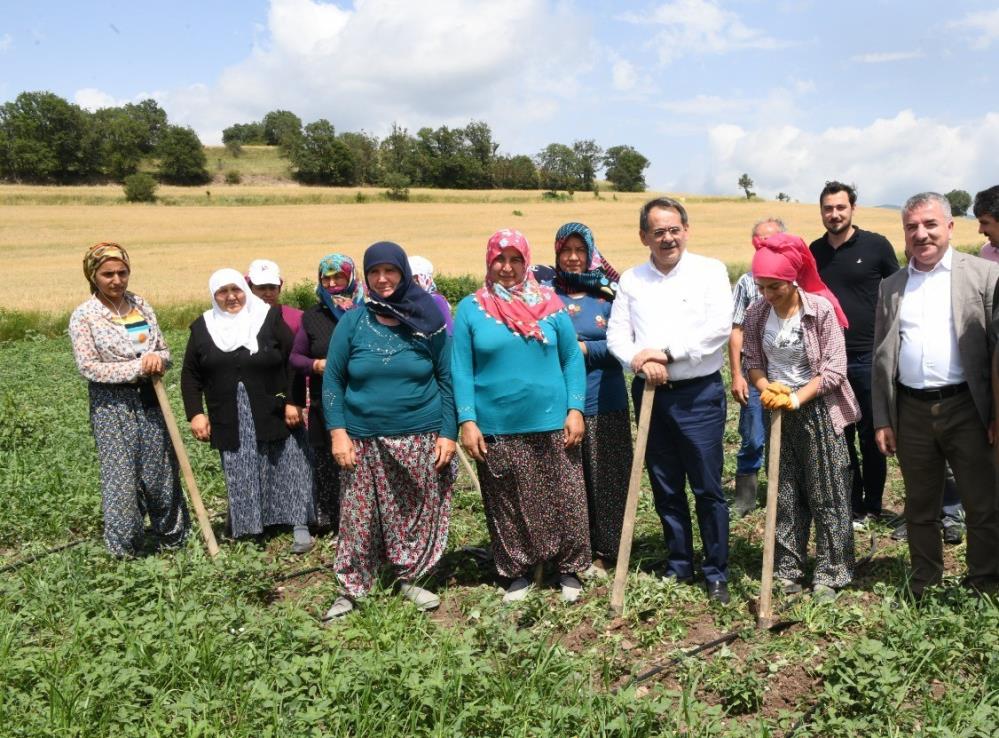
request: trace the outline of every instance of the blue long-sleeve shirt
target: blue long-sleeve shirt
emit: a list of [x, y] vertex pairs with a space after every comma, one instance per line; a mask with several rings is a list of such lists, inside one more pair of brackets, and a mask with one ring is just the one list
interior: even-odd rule
[[450, 339], [443, 329], [428, 338], [415, 337], [407, 327], [381, 325], [368, 308], [360, 307], [345, 313], [331, 339], [323, 379], [323, 408], [327, 430], [345, 428], [351, 437], [395, 436], [434, 432], [453, 440], [458, 436], [452, 388]]
[[588, 294], [575, 298], [557, 291], [566, 306], [578, 339], [586, 346], [585, 362], [586, 374], [586, 401], [584, 415], [591, 416], [601, 413], [628, 410], [627, 392], [622, 366], [607, 348], [606, 329], [612, 306], [612, 301]]
[[460, 301], [455, 319], [451, 364], [459, 423], [474, 420], [484, 435], [504, 435], [554, 431], [563, 428], [568, 410], [584, 411], [586, 396], [586, 380], [584, 362], [570, 318], [565, 311], [548, 316], [538, 323], [549, 343], [526, 338], [516, 334], [484, 312], [472, 295]]

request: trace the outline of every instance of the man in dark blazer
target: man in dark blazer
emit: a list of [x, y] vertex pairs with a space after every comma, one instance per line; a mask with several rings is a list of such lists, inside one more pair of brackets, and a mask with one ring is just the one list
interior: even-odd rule
[[901, 211], [906, 247], [910, 264], [881, 283], [875, 322], [875, 349], [872, 398], [873, 421], [878, 448], [886, 455], [897, 454], [906, 489], [905, 514], [912, 567], [911, 590], [918, 598], [926, 587], [939, 583], [943, 572], [943, 552], [939, 526], [946, 461], [953, 469], [967, 517], [967, 585], [992, 592], [999, 581], [999, 491], [993, 459], [994, 422], [991, 368], [994, 345], [993, 323], [999, 303], [999, 265], [954, 250], [949, 246], [954, 224], [948, 200], [936, 193], [919, 193], [908, 200]]

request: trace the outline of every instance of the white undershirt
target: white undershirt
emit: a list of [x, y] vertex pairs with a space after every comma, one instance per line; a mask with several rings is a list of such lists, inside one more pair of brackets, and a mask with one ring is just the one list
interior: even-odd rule
[[908, 269], [908, 280], [901, 302], [899, 316], [900, 347], [898, 369], [898, 381], [908, 387], [923, 389], [959, 384], [965, 381], [965, 375], [958, 348], [952, 308], [951, 287], [953, 251], [949, 247], [940, 261], [928, 272], [917, 270], [911, 260]]

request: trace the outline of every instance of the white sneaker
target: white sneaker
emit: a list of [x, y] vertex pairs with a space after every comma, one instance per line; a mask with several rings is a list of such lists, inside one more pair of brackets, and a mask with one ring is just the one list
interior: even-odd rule
[[400, 592], [406, 599], [410, 601], [421, 611], [427, 611], [435, 609], [440, 606], [440, 598], [435, 594], [418, 586], [403, 582], [400, 585]]
[[354, 609], [354, 603], [348, 598], [344, 596], [338, 596], [332, 605], [326, 613], [322, 620], [323, 623], [328, 623], [332, 621], [343, 617]]
[[582, 591], [582, 585], [579, 579], [573, 574], [562, 574], [559, 579], [559, 583], [561, 587], [561, 597], [563, 601], [570, 603], [576, 602], [580, 598]]
[[523, 577], [520, 577], [512, 581], [502, 599], [504, 603], [518, 602], [526, 598], [529, 592], [531, 586], [529, 580]]

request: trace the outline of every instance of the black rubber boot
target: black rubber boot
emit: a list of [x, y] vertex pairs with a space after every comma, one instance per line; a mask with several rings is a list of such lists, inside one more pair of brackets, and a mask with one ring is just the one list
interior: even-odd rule
[[756, 474], [738, 474], [736, 477], [734, 502], [732, 510], [735, 516], [740, 518], [755, 510], [757, 501], [757, 492], [758, 486]]

